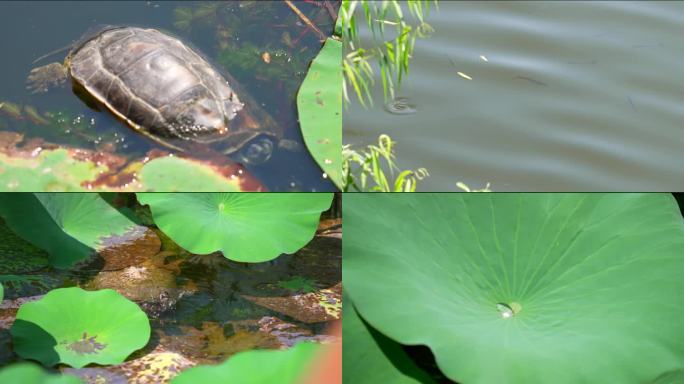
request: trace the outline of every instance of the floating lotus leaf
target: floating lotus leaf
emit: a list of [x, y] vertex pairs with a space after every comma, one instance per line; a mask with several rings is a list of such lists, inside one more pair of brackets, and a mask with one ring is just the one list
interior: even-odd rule
[[6, 367], [0, 370], [0, 383], [35, 384], [80, 384], [84, 383], [78, 378], [70, 375], [57, 375], [49, 374], [35, 364], [29, 363], [18, 363]]
[[339, 40], [328, 38], [320, 52], [314, 60], [300, 89], [297, 96], [297, 102], [299, 118], [302, 133], [307, 147], [318, 164], [338, 187], [342, 187], [342, 161], [341, 157], [342, 139], [342, 86], [343, 78], [341, 66], [342, 60], [342, 44]]
[[207, 254], [217, 251], [222, 251], [224, 256], [232, 260], [244, 262], [261, 262], [270, 260], [284, 253], [294, 253], [309, 242], [314, 236], [321, 212], [329, 208], [334, 194], [328, 193], [294, 194], [196, 193], [138, 193], [138, 200], [142, 203], [150, 206], [155, 222], [162, 231], [182, 247], [195, 254]]
[[105, 167], [98, 165], [94, 162], [81, 160], [65, 149], [56, 150], [46, 150], [34, 157], [14, 157], [0, 152], [0, 163], [4, 164], [0, 172], [0, 183], [7, 191], [84, 191], [87, 189], [80, 184], [87, 180], [95, 180], [99, 173], [105, 171]]
[[50, 254], [52, 264], [58, 267], [68, 267], [99, 250], [104, 239], [113, 236], [120, 236], [139, 227], [104, 201], [98, 194], [88, 193], [71, 193], [67, 194], [51, 193], [28, 194], [24, 193], [5, 193], [0, 196], [0, 213], [12, 229], [23, 238], [46, 251]]
[[421, 371], [402, 349], [401, 345], [381, 334], [364, 323], [356, 311], [352, 303], [345, 292], [343, 300], [344, 304], [343, 327], [344, 331], [343, 340], [343, 377], [344, 383], [357, 384], [394, 383], [398, 384], [419, 383], [429, 383], [433, 382], [425, 372]]
[[430, 346], [443, 373], [453, 380], [465, 383], [648, 383], [663, 373], [684, 367], [684, 324], [681, 320], [684, 288], [684, 220], [672, 195], [663, 194], [432, 194], [375, 196], [352, 194], [345, 196], [344, 285], [361, 316], [382, 333], [403, 344]]
[[11, 329], [15, 351], [21, 357], [39, 361], [47, 366], [63, 363], [76, 368], [80, 368], [92, 363], [104, 365], [121, 363], [133, 352], [146, 345], [150, 336], [150, 327], [148, 318], [138, 306], [113, 290], [86, 291], [76, 287], [53, 290], [40, 300], [23, 304], [17, 312], [16, 320]]
[[140, 173], [140, 181], [142, 186], [134, 190], [171, 192], [176, 191], [191, 191], [195, 192], [212, 191], [223, 191], [227, 192], [236, 191], [260, 191], [264, 187], [252, 177], [244, 172], [240, 173], [236, 172], [228, 177], [212, 167], [203, 164], [197, 161], [172, 157], [164, 157], [155, 159], [144, 165]]
[[[160, 157], [145, 163], [141, 160], [129, 163], [124, 171], [104, 162], [96, 161], [97, 154], [80, 149], [69, 150], [65, 149], [45, 150], [36, 149], [40, 153], [34, 157], [29, 150], [16, 153], [17, 149], [7, 152], [0, 148], [0, 162], [3, 166], [0, 170], [0, 183], [6, 191], [23, 192], [44, 191], [48, 192], [81, 191], [95, 190], [100, 191], [242, 191], [254, 191], [263, 190], [263, 186], [255, 179], [244, 171], [233, 176], [227, 169], [218, 169], [199, 161], [169, 157]], [[124, 182], [120, 180], [132, 180], [135, 182]]]
[[212, 366], [200, 366], [189, 369], [183, 372], [171, 381], [172, 384], [219, 383], [264, 384], [278, 383], [283, 384], [289, 384], [302, 383], [301, 379], [309, 367], [319, 348], [316, 344], [308, 343], [300, 343], [287, 350], [255, 350], [243, 352], [236, 354], [220, 365]]

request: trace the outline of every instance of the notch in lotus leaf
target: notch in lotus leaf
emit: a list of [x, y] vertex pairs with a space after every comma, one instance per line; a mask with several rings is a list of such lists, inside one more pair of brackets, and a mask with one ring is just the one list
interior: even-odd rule
[[75, 376], [69, 375], [60, 375], [50, 374], [46, 372], [38, 366], [31, 363], [24, 362], [18, 363], [0, 369], [0, 383], [42, 384], [83, 384], [82, 380]]
[[344, 383], [351, 383], [368, 384], [379, 383], [410, 384], [434, 384], [433, 380], [413, 362], [399, 344], [369, 326], [358, 314], [353, 304], [344, 291], [343, 294], [344, 311], [343, 320], [343, 361]]
[[40, 300], [23, 304], [17, 313], [16, 320], [10, 331], [12, 336], [16, 353], [23, 358], [37, 360], [47, 366], [63, 363], [76, 368], [80, 368], [92, 363], [103, 365], [122, 363], [130, 354], [146, 345], [150, 336], [150, 326], [148, 318], [138, 306], [113, 290], [86, 291], [75, 287], [52, 290]]
[[454, 381], [469, 383], [648, 383], [661, 374], [684, 367], [684, 324], [681, 320], [684, 285], [684, 221], [674, 198], [668, 194], [431, 194], [381, 196], [354, 194], [344, 196], [346, 228], [343, 253], [345, 286], [360, 315], [383, 334], [403, 344], [430, 346], [441, 372]]
[[19, 236], [49, 253], [51, 263], [58, 268], [66, 268], [85, 260], [99, 250], [103, 239], [115, 235], [120, 235], [136, 229], [137, 225], [108, 204], [96, 193], [3, 193], [0, 197], [0, 213], [10, 228]]
[[149, 205], [155, 222], [162, 231], [182, 247], [195, 254], [207, 254], [218, 251], [231, 260], [243, 262], [264, 262], [275, 258], [283, 253], [294, 253], [308, 243], [313, 237], [319, 222], [321, 212], [329, 208], [333, 197], [333, 193], [273, 193], [265, 194], [231, 193], [137, 193], [140, 203]]
[[219, 383], [266, 384], [272, 383], [293, 384], [303, 382], [302, 377], [306, 372], [321, 346], [311, 343], [300, 343], [289, 349], [285, 350], [257, 350], [247, 351], [236, 354], [220, 365], [212, 366], [199, 366], [186, 370], [172, 380], [170, 384]]

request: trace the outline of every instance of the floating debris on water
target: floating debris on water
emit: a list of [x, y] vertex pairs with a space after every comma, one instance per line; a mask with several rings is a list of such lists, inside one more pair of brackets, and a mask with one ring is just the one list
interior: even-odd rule
[[457, 72], [458, 75], [463, 78], [468, 80], [472, 80], [472, 77], [471, 77], [464, 73], [459, 71], [460, 72]]
[[479, 56], [482, 61], [487, 62], [488, 62], [488, 60], [486, 56], [482, 55]]

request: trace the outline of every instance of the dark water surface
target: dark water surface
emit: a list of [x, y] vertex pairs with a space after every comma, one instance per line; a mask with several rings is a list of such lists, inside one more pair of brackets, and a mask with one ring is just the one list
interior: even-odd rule
[[[395, 115], [382, 108], [382, 91], [376, 92], [376, 107], [367, 111], [355, 104], [344, 115], [344, 142], [354, 144], [376, 143], [378, 134], [385, 133], [396, 139], [399, 164], [406, 168], [426, 167], [431, 175], [418, 186], [421, 191], [457, 191], [456, 182], [461, 181], [477, 189], [490, 182], [494, 191], [655, 190], [671, 191], [684, 189], [684, 79], [682, 65], [684, 58], [684, 3], [675, 1], [609, 2], [586, 1], [550, 2], [443, 1], [426, 19], [436, 29], [431, 38], [417, 41], [409, 76], [400, 94], [415, 105], [416, 113]], [[466, 74], [472, 81], [459, 76], [457, 71]]]
[[[166, 149], [138, 134], [108, 114], [92, 110], [73, 94], [68, 85], [44, 94], [32, 95], [25, 89], [25, 81], [30, 70], [35, 67], [63, 60], [68, 50], [53, 55], [35, 64], [34, 60], [47, 53], [70, 44], [86, 33], [106, 25], [123, 25], [156, 28], [176, 36], [197, 49], [221, 70], [228, 70], [255, 99], [285, 128], [285, 138], [295, 143], [286, 149], [280, 149], [265, 165], [247, 167], [269, 190], [333, 190], [334, 186], [327, 180], [306, 149], [300, 133], [295, 102], [296, 92], [304, 78], [309, 64], [322, 45], [313, 33], [309, 33], [290, 9], [283, 2], [181, 2], [159, 1], [56, 2], [0, 1], [0, 50], [2, 54], [0, 65], [0, 102], [8, 102], [22, 106], [33, 106], [41, 115], [52, 113], [63, 123], [71, 123], [72, 129], [67, 130], [50, 125], [37, 125], [26, 118], [18, 119], [0, 114], [0, 130], [11, 130], [27, 134], [27, 138], [39, 137], [51, 142], [80, 148], [97, 149], [105, 145], [114, 145], [117, 153], [133, 159], [144, 157], [150, 149]], [[306, 3], [297, 6], [304, 12], [317, 17], [318, 27], [327, 32], [332, 31], [332, 21], [326, 10]], [[190, 9], [196, 16], [190, 20], [182, 18], [183, 9]], [[271, 63], [265, 63], [261, 56], [263, 52], [271, 53]], [[198, 18], [197, 13], [203, 8], [210, 11]]]

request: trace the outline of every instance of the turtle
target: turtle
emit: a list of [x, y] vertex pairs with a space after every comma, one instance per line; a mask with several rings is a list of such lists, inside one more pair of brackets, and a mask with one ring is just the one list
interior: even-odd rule
[[219, 71], [199, 52], [177, 38], [156, 29], [127, 26], [104, 26], [87, 33], [78, 41], [65, 49], [71, 48], [63, 63], [52, 63], [31, 70], [27, 80], [27, 88], [34, 93], [42, 93], [55, 86], [65, 84], [70, 78], [74, 93], [91, 107], [99, 110], [106, 109], [134, 130], [173, 150], [188, 152], [205, 149], [227, 155], [247, 164], [261, 164], [268, 160], [282, 139], [282, 129], [274, 120], [239, 84], [227, 71]]

